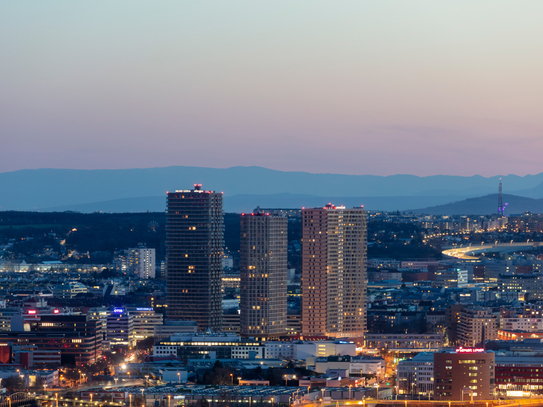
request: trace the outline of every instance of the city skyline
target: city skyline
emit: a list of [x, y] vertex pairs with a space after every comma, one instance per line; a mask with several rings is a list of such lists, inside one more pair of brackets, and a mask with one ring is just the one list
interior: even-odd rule
[[27, 0], [0, 4], [0, 407], [347, 407], [351, 406], [436, 407], [528, 405], [543, 407], [543, 196], [542, 135], [543, 3], [524, 0], [345, 2], [218, 0], [195, 2], [130, 0], [79, 2]]

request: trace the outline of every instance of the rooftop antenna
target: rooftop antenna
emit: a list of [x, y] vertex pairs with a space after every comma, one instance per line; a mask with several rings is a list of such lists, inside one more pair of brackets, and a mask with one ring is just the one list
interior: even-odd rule
[[504, 216], [503, 215], [503, 207], [502, 188], [502, 182], [500, 177], [499, 179], [499, 186], [498, 205], [498, 217]]

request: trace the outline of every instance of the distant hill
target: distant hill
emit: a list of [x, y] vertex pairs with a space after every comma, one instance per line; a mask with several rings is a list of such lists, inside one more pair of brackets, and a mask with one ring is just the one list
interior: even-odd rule
[[[497, 214], [498, 198], [498, 194], [491, 194], [480, 197], [467, 199], [446, 204], [429, 207], [421, 209], [409, 210], [416, 213], [422, 213], [440, 215], [482, 215]], [[527, 211], [534, 213], [543, 213], [543, 199], [536, 199], [507, 194], [503, 194], [503, 203], [509, 203], [505, 211], [506, 215], [517, 214], [521, 214]]]
[[[163, 210], [166, 191], [191, 188], [194, 183], [202, 183], [205, 188], [224, 192], [227, 210], [250, 210], [257, 202], [262, 206], [298, 207], [307, 201], [306, 206], [319, 206], [324, 201], [342, 202], [350, 206], [364, 205], [370, 209], [389, 210], [427, 207], [497, 192], [499, 176], [491, 177], [432, 176], [424, 177], [402, 174], [389, 176], [325, 174], [279, 171], [258, 167], [235, 167], [223, 169], [179, 166], [161, 168], [108, 170], [39, 169], [0, 173], [0, 210], [47, 210], [64, 208], [86, 212], [100, 211], [121, 212]], [[514, 175], [502, 176], [505, 191], [534, 198], [543, 198], [543, 173], [521, 177]]]
[[[320, 196], [293, 194], [283, 193], [285, 194], [257, 195], [244, 195], [224, 196], [224, 211], [229, 212], [235, 212], [239, 213], [251, 211], [258, 206], [265, 208], [295, 208], [323, 206], [329, 202], [338, 205], [344, 205], [348, 207], [357, 207], [363, 205], [368, 210], [382, 210], [386, 211], [403, 210], [419, 205], [438, 204], [449, 202], [458, 198], [457, 196], [417, 197], [352, 197]], [[81, 204], [45, 207], [38, 208], [39, 211], [50, 212], [75, 211], [84, 213], [101, 212], [113, 213], [128, 212], [162, 212], [166, 210], [166, 195], [161, 196], [126, 198], [114, 200]]]

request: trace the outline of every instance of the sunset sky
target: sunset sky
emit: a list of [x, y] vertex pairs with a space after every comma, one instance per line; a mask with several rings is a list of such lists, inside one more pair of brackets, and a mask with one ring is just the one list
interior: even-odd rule
[[532, 174], [543, 172], [543, 1], [305, 1], [22, 1], [0, 2], [0, 172], [31, 168], [139, 168], [178, 165], [221, 167], [258, 165], [279, 170], [355, 174], [475, 175]]

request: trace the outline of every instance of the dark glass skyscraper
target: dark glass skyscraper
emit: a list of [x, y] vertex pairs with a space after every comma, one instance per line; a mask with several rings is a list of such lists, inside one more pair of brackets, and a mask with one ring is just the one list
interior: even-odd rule
[[168, 193], [167, 202], [166, 245], [167, 279], [167, 319], [172, 320], [192, 320], [197, 322], [199, 330], [211, 329], [220, 332], [222, 321], [222, 305], [221, 286], [223, 239], [223, 221], [222, 194], [203, 190], [200, 184], [195, 184], [194, 190], [180, 190]]

